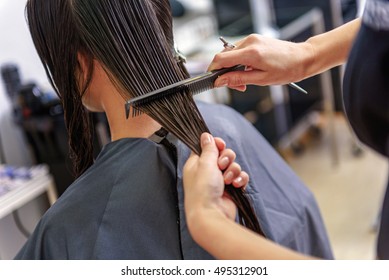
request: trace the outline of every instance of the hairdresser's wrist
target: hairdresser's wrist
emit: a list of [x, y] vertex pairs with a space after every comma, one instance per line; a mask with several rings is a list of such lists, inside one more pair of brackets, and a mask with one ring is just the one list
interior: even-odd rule
[[216, 202], [212, 201], [208, 198], [203, 195], [198, 195], [195, 199], [191, 199], [191, 195], [193, 198], [193, 193], [186, 197], [185, 202], [186, 219], [187, 219], [188, 226], [192, 225], [196, 227], [202, 226], [205, 221], [206, 221], [208, 216], [213, 216], [211, 217], [217, 216], [226, 217], [226, 216]]
[[298, 49], [298, 53], [297, 54], [300, 60], [298, 65], [296, 65], [296, 69], [298, 69], [296, 72], [296, 76], [294, 82], [297, 82], [303, 80], [316, 74], [315, 65], [316, 67], [316, 53], [314, 45], [313, 45], [309, 39], [307, 41], [300, 43], [297, 44]]
[[186, 210], [186, 217], [188, 228], [191, 234], [193, 239], [202, 247], [206, 246], [206, 243], [213, 239], [213, 235], [217, 235], [217, 229], [214, 228], [214, 226], [224, 220], [228, 220], [227, 216], [221, 211], [216, 207], [212, 207], [198, 206], [198, 207]]

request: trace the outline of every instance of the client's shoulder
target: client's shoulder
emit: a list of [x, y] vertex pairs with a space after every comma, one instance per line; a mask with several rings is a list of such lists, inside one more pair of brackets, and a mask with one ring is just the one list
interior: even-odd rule
[[199, 101], [196, 103], [200, 111], [212, 134], [216, 136], [223, 137], [240, 138], [248, 135], [258, 137], [263, 137], [260, 134], [249, 121], [244, 118], [241, 114], [234, 109], [228, 106], [223, 104], [219, 104], [207, 103]]
[[212, 103], [201, 101], [196, 101], [196, 104], [203, 115], [209, 116], [213, 116], [218, 115], [215, 113], [229, 115], [233, 116], [240, 115], [236, 110], [227, 105], [218, 103]]

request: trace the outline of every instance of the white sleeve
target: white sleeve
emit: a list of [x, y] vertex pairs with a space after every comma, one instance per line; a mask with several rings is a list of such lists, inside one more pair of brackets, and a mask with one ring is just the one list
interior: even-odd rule
[[358, 0], [357, 2], [358, 6], [357, 17], [362, 17], [365, 6], [366, 0]]
[[365, 9], [363, 15], [363, 23], [372, 28], [376, 30], [384, 30], [389, 31], [389, 0], [367, 0], [366, 2]]

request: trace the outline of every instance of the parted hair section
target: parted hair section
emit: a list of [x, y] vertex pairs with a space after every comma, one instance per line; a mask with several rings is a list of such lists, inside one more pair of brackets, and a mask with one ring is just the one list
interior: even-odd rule
[[[124, 103], [130, 98], [143, 95], [147, 93], [182, 80], [189, 76], [182, 62], [176, 62], [174, 55], [174, 45], [171, 10], [169, 0], [29, 0], [27, 4], [27, 16], [33, 40], [48, 76], [61, 99], [64, 106], [66, 123], [70, 138], [69, 142], [78, 176], [93, 163], [92, 150], [84, 148], [92, 145], [87, 111], [82, 105], [81, 97], [89, 85], [93, 67], [93, 59], [99, 61], [110, 79], [123, 98], [123, 116], [125, 116]], [[190, 93], [186, 90], [158, 99], [142, 107], [142, 111], [150, 116], [195, 152], [200, 154], [200, 137], [203, 132], [210, 132]], [[227, 190], [237, 205], [241, 219], [241, 223], [258, 232], [262, 233], [257, 219], [249, 201], [241, 190], [230, 186]], [[89, 69], [87, 74], [88, 80], [79, 86], [77, 77], [81, 71], [77, 61], [77, 52], [82, 53], [88, 60]]]

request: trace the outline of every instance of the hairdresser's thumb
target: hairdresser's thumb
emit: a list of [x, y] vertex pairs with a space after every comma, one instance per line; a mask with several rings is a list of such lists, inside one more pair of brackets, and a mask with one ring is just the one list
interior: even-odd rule
[[200, 157], [204, 159], [214, 160], [216, 161], [218, 157], [219, 153], [219, 152], [214, 139], [212, 135], [208, 133], [203, 133], [201, 136], [201, 146], [202, 150], [201, 155]]

